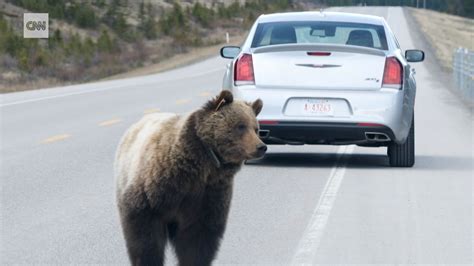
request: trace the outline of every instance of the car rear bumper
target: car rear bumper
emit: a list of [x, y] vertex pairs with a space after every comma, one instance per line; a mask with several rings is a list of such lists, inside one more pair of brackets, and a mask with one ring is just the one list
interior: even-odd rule
[[[259, 121], [278, 121], [278, 125], [261, 125], [261, 129], [270, 130], [270, 137], [278, 137], [288, 140], [305, 140], [305, 143], [328, 143], [329, 139], [337, 140], [362, 141], [365, 137], [366, 130], [373, 130], [373, 128], [364, 128], [356, 125], [363, 123], [382, 125], [378, 129], [392, 140], [398, 143], [403, 143], [407, 137], [413, 111], [413, 107], [405, 96], [403, 89], [356, 90], [337, 90], [274, 88], [264, 88], [253, 86], [239, 86], [232, 89], [235, 98], [247, 101], [253, 101], [259, 97], [263, 102], [263, 109], [257, 117]], [[338, 99], [347, 103], [347, 111], [345, 115], [323, 116], [294, 116], [284, 113], [289, 101], [296, 98], [309, 98]], [[298, 138], [291, 136], [299, 136]]]
[[285, 121], [268, 121], [260, 120], [260, 136], [263, 141], [268, 144], [292, 144], [296, 145], [301, 144], [366, 144], [376, 146], [384, 146], [395, 137], [392, 130], [384, 125], [363, 123], [339, 123], [317, 122]]

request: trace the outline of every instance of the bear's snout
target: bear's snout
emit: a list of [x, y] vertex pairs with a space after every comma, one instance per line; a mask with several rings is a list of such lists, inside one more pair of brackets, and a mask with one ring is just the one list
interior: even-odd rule
[[256, 158], [258, 158], [263, 157], [267, 150], [267, 146], [263, 143], [259, 143], [256, 148], [255, 157]]

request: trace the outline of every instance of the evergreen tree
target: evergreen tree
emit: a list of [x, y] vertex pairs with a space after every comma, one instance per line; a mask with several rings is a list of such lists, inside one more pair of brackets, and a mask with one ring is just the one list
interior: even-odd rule
[[213, 10], [206, 7], [202, 5], [198, 2], [196, 2], [193, 6], [191, 13], [191, 14], [201, 25], [205, 27], [209, 27], [211, 22], [213, 19], [214, 14]]
[[97, 41], [97, 47], [99, 51], [109, 53], [113, 52], [118, 50], [118, 47], [114, 39], [111, 38], [107, 30], [103, 30], [101, 34]]

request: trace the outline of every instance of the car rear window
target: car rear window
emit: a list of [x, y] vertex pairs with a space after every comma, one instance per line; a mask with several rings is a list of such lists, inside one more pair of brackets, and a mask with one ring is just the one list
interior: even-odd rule
[[297, 21], [293, 22], [271, 22], [258, 24], [252, 43], [252, 48], [271, 45], [295, 43], [336, 44], [355, 45], [379, 49], [383, 50], [387, 50], [387, 42], [384, 27], [380, 25], [358, 23], [338, 22], [304, 21]]

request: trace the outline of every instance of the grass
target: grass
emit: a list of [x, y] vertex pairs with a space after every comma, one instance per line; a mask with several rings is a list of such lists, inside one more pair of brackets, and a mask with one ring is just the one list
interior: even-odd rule
[[457, 48], [462, 47], [474, 51], [474, 20], [467, 18], [429, 10], [410, 8], [408, 9], [420, 26], [421, 30], [426, 36], [435, 50], [436, 56], [440, 61], [441, 66], [448, 71], [452, 70], [453, 53]]
[[[219, 49], [225, 45], [240, 45], [244, 39], [245, 35], [233, 37], [230, 43], [228, 44], [223, 43], [215, 45], [195, 48], [190, 48], [187, 52], [174, 55], [157, 63], [133, 69], [129, 71], [107, 77], [101, 80], [113, 80], [155, 74], [194, 63], [204, 59], [219, 55]], [[15, 92], [40, 88], [44, 88], [71, 85], [79, 82], [68, 82], [51, 79], [42, 79], [11, 85], [5, 85], [0, 82], [0, 93], [4, 93]]]
[[119, 79], [140, 76], [154, 74], [162, 72], [194, 63], [204, 59], [219, 55], [220, 48], [226, 45], [240, 45], [244, 39], [245, 35], [233, 37], [233, 41], [228, 44], [224, 44], [224, 43], [206, 47], [195, 48], [191, 48], [188, 52], [180, 54], [175, 55], [159, 63], [135, 69], [128, 72], [123, 73], [111, 76], [104, 79], [105, 80]]
[[[0, 3], [0, 9], [9, 11], [5, 16], [0, 13], [0, 94], [19, 91], [82, 83], [98, 80], [151, 74], [188, 64], [217, 54], [227, 31], [233, 36], [240, 36], [244, 34], [258, 15], [265, 12], [294, 9], [299, 6], [290, 4], [290, 0], [268, 1], [254, 1], [243, 4], [233, 1], [227, 5], [219, 4], [202, 4], [203, 1], [159, 1], [153, 5], [147, 1], [141, 3], [130, 1], [95, 1], [91, 2], [73, 1], [67, 5], [60, 1], [43, 2], [31, 1], [19, 1], [8, 3]], [[23, 13], [27, 12], [26, 7], [29, 11], [50, 12], [50, 38], [46, 40], [26, 39], [22, 38], [21, 18]]]

